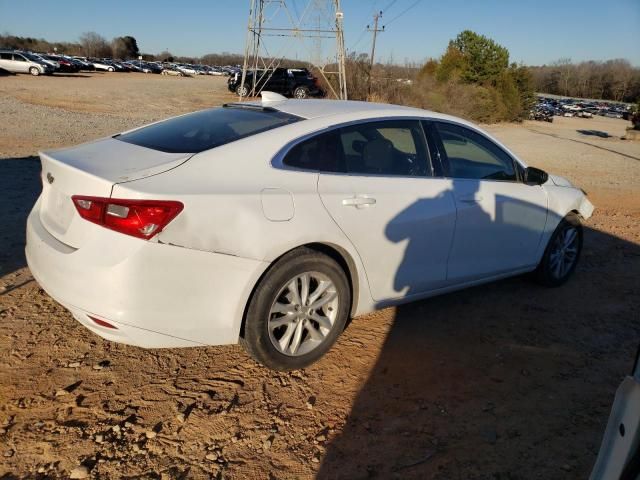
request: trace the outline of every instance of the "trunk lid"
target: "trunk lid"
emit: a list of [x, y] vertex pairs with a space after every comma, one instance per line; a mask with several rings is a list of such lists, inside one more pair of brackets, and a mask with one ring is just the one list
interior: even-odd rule
[[97, 226], [82, 219], [77, 212], [71, 199], [72, 195], [84, 195], [110, 198], [113, 184], [140, 179], [164, 172], [181, 164], [193, 155], [189, 153], [165, 153], [109, 138], [67, 149], [40, 152], [43, 190], [39, 202], [39, 214], [41, 222], [50, 234], [60, 241], [74, 248], [80, 248]]

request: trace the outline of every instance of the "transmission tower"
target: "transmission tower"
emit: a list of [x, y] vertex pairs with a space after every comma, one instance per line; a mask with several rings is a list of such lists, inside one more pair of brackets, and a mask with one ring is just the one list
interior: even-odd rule
[[[246, 87], [249, 97], [260, 94], [260, 86], [286, 58], [291, 58], [302, 49], [304, 59], [320, 73], [335, 98], [347, 99], [343, 21], [343, 13], [340, 7], [340, 0], [250, 0], [250, 7], [241, 83], [241, 87]], [[329, 76], [337, 76], [337, 90], [329, 80]], [[328, 42], [329, 46], [323, 50]]]

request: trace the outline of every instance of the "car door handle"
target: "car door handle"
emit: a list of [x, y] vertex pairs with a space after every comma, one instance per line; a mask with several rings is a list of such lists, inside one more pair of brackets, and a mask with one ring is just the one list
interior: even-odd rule
[[482, 196], [476, 195], [475, 196], [463, 197], [459, 198], [460, 203], [470, 203], [468, 204], [478, 203], [482, 201], [483, 200]]
[[376, 199], [368, 197], [357, 196], [341, 200], [343, 206], [353, 206], [357, 208], [363, 208], [369, 205], [372, 205], [376, 203]]

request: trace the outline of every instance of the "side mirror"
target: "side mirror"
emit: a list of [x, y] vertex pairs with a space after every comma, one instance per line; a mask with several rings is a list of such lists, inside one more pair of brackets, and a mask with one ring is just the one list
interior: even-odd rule
[[537, 185], [541, 185], [547, 182], [548, 178], [548, 174], [544, 171], [540, 169], [533, 167], [526, 167], [524, 174], [524, 182], [528, 184]]

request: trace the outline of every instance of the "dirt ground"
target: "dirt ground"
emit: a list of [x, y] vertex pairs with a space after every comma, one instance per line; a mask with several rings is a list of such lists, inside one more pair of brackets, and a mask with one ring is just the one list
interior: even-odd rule
[[57, 77], [0, 77], [0, 474], [0, 478], [176, 478], [353, 479], [376, 478], [490, 479], [494, 480], [586, 478], [593, 465], [616, 387], [631, 368], [634, 352], [640, 341], [640, 144], [619, 140], [627, 124], [623, 120], [558, 118], [551, 124], [536, 122], [486, 127], [528, 163], [567, 177], [586, 190], [597, 209], [586, 227], [583, 257], [573, 280], [559, 289], [543, 289], [523, 278], [515, 278], [355, 318], [329, 354], [308, 370], [277, 374], [256, 364], [237, 346], [157, 350], [147, 350], [107, 342], [87, 331], [39, 288], [30, 275], [23, 256], [25, 218], [40, 191], [38, 150], [77, 143], [168, 116], [233, 100], [221, 78], [169, 78], [139, 74], [104, 74]]

